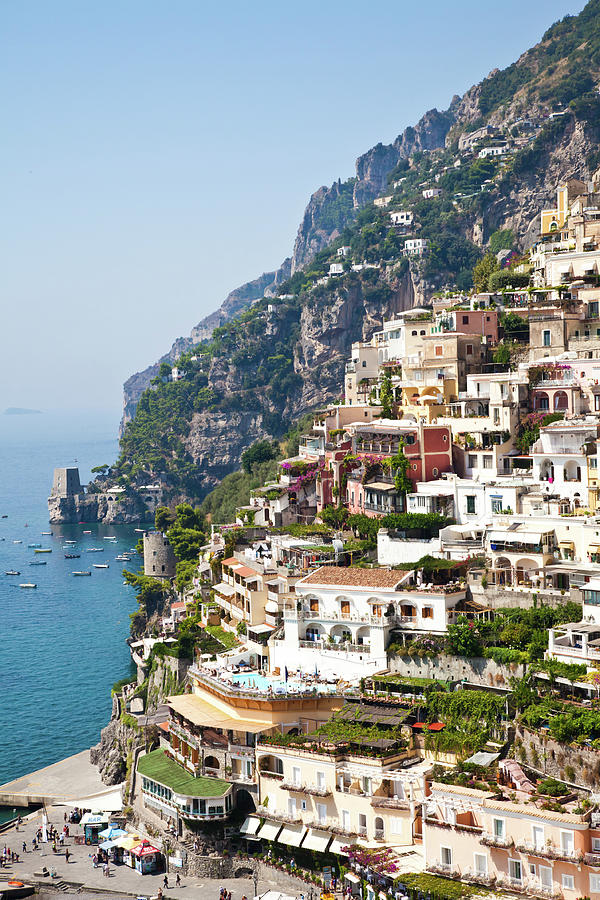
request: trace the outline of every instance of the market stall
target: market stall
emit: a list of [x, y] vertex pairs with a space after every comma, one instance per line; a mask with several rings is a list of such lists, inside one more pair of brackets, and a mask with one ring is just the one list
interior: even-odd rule
[[80, 823], [84, 830], [84, 840], [86, 845], [97, 844], [99, 841], [99, 835], [108, 825], [108, 815], [105, 813], [86, 813], [82, 818]]

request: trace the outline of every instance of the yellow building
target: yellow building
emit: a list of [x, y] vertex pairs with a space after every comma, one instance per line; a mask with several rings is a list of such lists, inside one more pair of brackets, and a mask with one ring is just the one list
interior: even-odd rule
[[587, 194], [587, 185], [583, 182], [577, 179], [571, 179], [557, 187], [557, 203], [555, 208], [541, 211], [541, 222], [540, 229], [542, 235], [550, 234], [561, 230], [567, 220], [570, 205], [575, 198], [582, 195]]

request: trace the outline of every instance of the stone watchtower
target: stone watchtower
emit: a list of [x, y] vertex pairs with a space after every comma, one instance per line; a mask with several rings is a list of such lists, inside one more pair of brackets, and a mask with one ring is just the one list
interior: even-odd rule
[[144, 562], [144, 575], [153, 577], [169, 579], [175, 576], [176, 570], [176, 559], [172, 548], [166, 536], [160, 532], [145, 532], [143, 536]]
[[54, 468], [53, 484], [51, 492], [51, 497], [69, 497], [83, 494], [83, 490], [80, 482], [79, 471], [77, 467], [68, 467], [64, 468]]

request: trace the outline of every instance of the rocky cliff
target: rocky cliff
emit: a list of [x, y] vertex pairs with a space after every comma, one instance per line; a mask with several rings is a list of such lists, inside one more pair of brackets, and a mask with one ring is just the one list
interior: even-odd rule
[[[473, 268], [494, 232], [503, 229], [515, 249], [524, 250], [535, 240], [540, 209], [552, 201], [556, 185], [569, 176], [587, 177], [600, 162], [600, 0], [591, 0], [579, 16], [566, 18], [549, 29], [538, 44], [505, 70], [495, 70], [442, 112], [431, 110], [389, 145], [378, 144], [358, 159], [355, 178], [320, 189], [311, 197], [297, 235], [292, 257], [282, 268], [234, 291], [218, 313], [202, 322], [185, 341], [173, 344], [170, 359], [202, 338], [192, 361], [189, 353], [180, 360], [187, 372], [183, 381], [136, 394], [148, 383], [147, 372], [130, 379], [125, 405], [136, 415], [122, 436], [121, 455], [113, 473], [134, 490], [144, 479], [161, 480], [169, 499], [199, 498], [239, 461], [242, 450], [257, 438], [278, 436], [299, 414], [341, 393], [344, 360], [353, 341], [367, 336], [397, 310], [428, 301], [434, 291], [451, 287], [470, 288]], [[391, 209], [413, 211], [413, 223], [408, 232], [391, 226], [388, 209], [372, 202], [378, 195], [391, 196]], [[407, 255], [404, 241], [406, 236], [426, 238], [429, 248], [424, 256]], [[480, 158], [480, 147], [503, 145], [502, 157]], [[344, 260], [340, 279], [329, 277], [331, 263]], [[437, 187], [440, 196], [424, 196], [423, 187]], [[348, 247], [348, 257], [338, 255], [341, 246]]]
[[139, 495], [133, 492], [127, 496], [120, 495], [118, 500], [115, 495], [104, 493], [95, 493], [66, 497], [52, 497], [48, 498], [49, 520], [51, 524], [59, 523], [74, 524], [82, 522], [88, 523], [101, 521], [116, 524], [129, 524], [151, 520], [152, 516], [148, 515], [146, 507]]

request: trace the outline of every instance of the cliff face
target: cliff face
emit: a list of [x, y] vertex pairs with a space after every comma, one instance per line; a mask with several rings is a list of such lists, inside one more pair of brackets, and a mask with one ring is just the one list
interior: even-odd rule
[[144, 503], [135, 495], [123, 497], [118, 501], [109, 499], [109, 495], [99, 493], [65, 497], [52, 497], [48, 498], [49, 518], [50, 524], [61, 523], [70, 524], [98, 522], [100, 521], [117, 524], [131, 524], [149, 519]]

